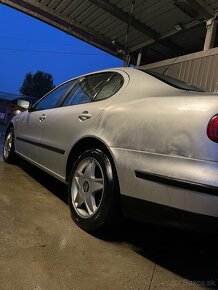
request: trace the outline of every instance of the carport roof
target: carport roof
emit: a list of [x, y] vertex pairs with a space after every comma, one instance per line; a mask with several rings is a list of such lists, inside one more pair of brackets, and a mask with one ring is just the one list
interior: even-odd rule
[[[0, 0], [3, 3], [31, 15], [91, 44], [123, 59], [125, 47], [132, 57], [133, 64], [137, 57], [138, 52], [142, 50], [142, 64], [149, 63], [201, 50], [203, 49], [206, 30], [206, 22], [208, 19], [215, 18], [218, 10], [218, 0], [212, 0], [123, 0], [83, 0]], [[127, 29], [130, 18], [131, 20], [127, 42], [126, 37]], [[131, 6], [133, 9], [132, 17], [130, 16]]]

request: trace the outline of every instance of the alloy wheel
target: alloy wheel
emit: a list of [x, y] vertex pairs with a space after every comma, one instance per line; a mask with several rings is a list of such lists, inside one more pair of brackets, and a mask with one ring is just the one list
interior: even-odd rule
[[12, 132], [9, 132], [9, 133], [6, 138], [4, 145], [4, 151], [3, 153], [5, 158], [8, 158], [12, 147], [13, 137]]
[[96, 213], [100, 206], [104, 192], [104, 176], [103, 171], [99, 162], [95, 159], [90, 157], [83, 160], [79, 163], [75, 171], [72, 182], [71, 189], [71, 196], [72, 204], [78, 215], [83, 218], [90, 218]]

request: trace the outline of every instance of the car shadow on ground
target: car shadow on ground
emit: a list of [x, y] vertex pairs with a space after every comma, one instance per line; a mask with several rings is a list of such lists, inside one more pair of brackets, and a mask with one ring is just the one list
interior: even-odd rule
[[218, 251], [217, 247], [218, 243], [218, 237], [211, 234], [203, 234], [190, 232], [151, 225], [148, 225], [137, 222], [125, 220], [121, 230], [113, 235], [112, 237], [106, 238], [107, 240], [123, 242], [127, 242], [135, 252], [150, 260], [156, 264], [180, 276], [184, 279], [184, 283], [189, 283], [185, 280], [193, 281], [193, 284], [206, 287], [218, 289]]
[[[186, 281], [186, 279], [196, 284], [211, 288], [218, 289], [218, 236], [210, 234], [204, 234], [189, 232], [150, 225], [143, 224], [138, 222], [128, 220], [124, 220], [121, 227], [116, 231], [100, 234], [95, 237], [115, 243], [126, 243], [133, 251], [160, 266], [180, 276]], [[68, 203], [67, 192], [67, 187], [63, 184], [44, 172], [24, 161], [21, 161], [19, 167], [27, 173], [44, 187], [66, 204]]]
[[56, 196], [65, 203], [68, 204], [67, 191], [67, 186], [61, 182], [54, 178], [48, 174], [39, 169], [33, 165], [23, 160], [19, 162], [19, 167], [48, 190], [53, 194]]

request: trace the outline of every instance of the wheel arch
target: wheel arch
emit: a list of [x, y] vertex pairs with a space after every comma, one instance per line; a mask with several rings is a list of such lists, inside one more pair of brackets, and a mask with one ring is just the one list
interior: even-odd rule
[[9, 130], [12, 128], [14, 129], [14, 125], [11, 121], [7, 126], [6, 131], [5, 129], [4, 141], [5, 143], [5, 139]]
[[67, 160], [66, 171], [66, 181], [68, 182], [71, 169], [74, 163], [79, 155], [86, 150], [93, 148], [96, 148], [101, 150], [105, 153], [112, 163], [112, 165], [114, 168], [116, 176], [117, 176], [117, 171], [113, 156], [111, 152], [103, 141], [98, 139], [94, 137], [85, 137], [81, 139], [72, 147]]
[[11, 122], [10, 122], [7, 127], [6, 131], [5, 132], [6, 135], [7, 133], [10, 128], [14, 128], [14, 124]]
[[[78, 141], [72, 148], [68, 158], [67, 165], [67, 181], [69, 182], [68, 187], [68, 203], [70, 208], [71, 216], [75, 223], [83, 229], [89, 232], [94, 232], [99, 233], [107, 231], [119, 227], [122, 215], [119, 181], [117, 176], [117, 172], [111, 152], [104, 142], [94, 137], [85, 137]], [[81, 164], [81, 160], [85, 160], [88, 158], [94, 158], [96, 159], [100, 167], [104, 168], [104, 172], [105, 176], [103, 177], [105, 182], [106, 186], [102, 192], [103, 197], [101, 202], [93, 216], [85, 218], [80, 215], [76, 209], [77, 205], [72, 200], [72, 183], [74, 179], [76, 170], [78, 165]]]

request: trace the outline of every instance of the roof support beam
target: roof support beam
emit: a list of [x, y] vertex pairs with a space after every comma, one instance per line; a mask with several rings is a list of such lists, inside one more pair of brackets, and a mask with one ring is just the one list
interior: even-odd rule
[[208, 5], [207, 4], [205, 1], [199, 0], [185, 0], [190, 6], [194, 8], [195, 12], [196, 11], [202, 16], [206, 19], [209, 19], [214, 17], [215, 13], [212, 8]]
[[[108, 1], [104, 0], [89, 0], [89, 1], [110, 14], [128, 24], [129, 20], [129, 14], [116, 7], [116, 6], [112, 4]], [[131, 24], [132, 27], [149, 37], [154, 40], [156, 40], [159, 38], [159, 34], [155, 31], [143, 23], [132, 17]]]
[[[105, 11], [109, 13], [119, 19], [128, 24], [129, 22], [129, 14], [121, 10], [114, 5], [109, 2], [110, 1], [102, 0], [88, 0]], [[144, 24], [133, 17], [132, 16], [131, 22], [131, 26], [142, 33], [151, 38], [151, 40], [153, 43], [160, 40], [159, 39], [160, 35], [150, 28]], [[166, 46], [167, 46], [171, 49], [177, 52], [178, 50], [182, 50], [178, 47], [175, 49], [176, 46], [174, 44], [169, 41], [168, 42]]]
[[[181, 31], [179, 31], [175, 29], [169, 31], [161, 35], [160, 34], [159, 41], [163, 40], [168, 39], [180, 33], [188, 30], [198, 26], [203, 24], [201, 22], [197, 20], [196, 20], [194, 21], [189, 23], [183, 26]], [[155, 43], [155, 41], [151, 39], [141, 43], [135, 46], [130, 49], [130, 53], [141, 49], [150, 45], [154, 43]]]

